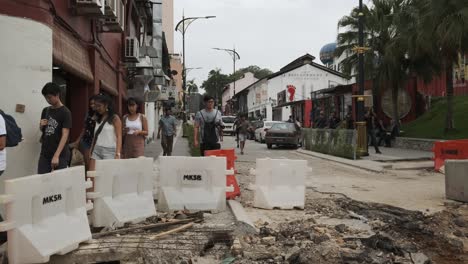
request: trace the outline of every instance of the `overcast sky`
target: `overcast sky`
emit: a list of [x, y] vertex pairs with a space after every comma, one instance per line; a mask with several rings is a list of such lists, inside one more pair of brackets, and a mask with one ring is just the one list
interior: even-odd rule
[[[232, 58], [225, 52], [217, 51], [212, 49], [213, 47], [233, 49], [234, 45], [241, 57], [236, 66], [240, 68], [255, 65], [276, 71], [293, 60], [305, 54], [309, 53], [317, 58], [315, 62], [320, 63], [319, 52], [324, 45], [331, 42], [335, 42], [337, 33], [337, 22], [342, 17], [349, 14], [353, 7], [358, 5], [359, 0], [174, 0], [174, 26], [182, 17], [183, 10], [186, 17], [197, 16], [217, 16], [216, 18], [207, 20], [198, 20], [191, 24], [186, 33], [186, 57], [187, 67], [202, 67], [203, 69], [190, 71], [187, 76], [187, 80], [195, 78], [197, 84], [201, 84], [207, 77], [209, 70], [219, 67], [223, 73], [233, 73]], [[180, 33], [175, 32], [174, 52], [182, 54], [182, 38]]]

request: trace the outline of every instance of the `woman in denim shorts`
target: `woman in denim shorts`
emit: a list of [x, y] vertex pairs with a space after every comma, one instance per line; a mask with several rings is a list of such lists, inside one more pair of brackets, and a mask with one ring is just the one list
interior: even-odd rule
[[104, 95], [100, 95], [95, 98], [95, 109], [97, 113], [97, 117], [94, 135], [93, 145], [94, 145], [90, 161], [89, 171], [95, 170], [95, 164], [96, 160], [115, 159], [120, 159], [122, 136], [122, 126], [120, 118], [115, 113], [113, 108], [111, 99]]
[[94, 136], [95, 127], [96, 123], [95, 100], [96, 96], [92, 96], [89, 101], [89, 108], [84, 123], [84, 127], [80, 135], [76, 141], [72, 144], [73, 148], [77, 148], [81, 152], [83, 156], [86, 169], [89, 167], [89, 162], [91, 154], [91, 148]]

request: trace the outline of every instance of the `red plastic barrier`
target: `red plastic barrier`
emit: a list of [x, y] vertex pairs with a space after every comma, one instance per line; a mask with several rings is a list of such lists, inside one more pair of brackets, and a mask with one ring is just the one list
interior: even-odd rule
[[[226, 169], [229, 170], [234, 170], [235, 173], [237, 173], [236, 169], [235, 171], [235, 159], [236, 161], [237, 157], [235, 154], [235, 149], [223, 149], [219, 150], [209, 150], [205, 151], [205, 156], [209, 156], [226, 157], [227, 162], [226, 165]], [[235, 177], [235, 175], [228, 175], [227, 177], [226, 186], [233, 186], [235, 191], [231, 192], [226, 192], [226, 198], [229, 199], [235, 199], [235, 197], [240, 196], [240, 188]]]
[[468, 159], [468, 140], [452, 140], [448, 141], [443, 141], [435, 142], [433, 147], [434, 157], [434, 169], [439, 172], [441, 168], [445, 164], [445, 160], [450, 159], [460, 160], [461, 159]]

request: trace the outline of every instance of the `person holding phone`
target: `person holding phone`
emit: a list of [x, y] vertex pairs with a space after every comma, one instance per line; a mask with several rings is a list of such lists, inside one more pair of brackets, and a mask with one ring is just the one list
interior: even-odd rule
[[42, 88], [42, 94], [50, 106], [43, 109], [41, 114], [40, 127], [42, 132], [41, 143], [41, 150], [38, 165], [38, 174], [43, 174], [51, 172], [55, 170], [67, 168], [70, 157], [70, 151], [68, 147], [65, 147], [68, 142], [69, 135], [72, 124], [72, 119], [70, 110], [62, 104], [60, 97], [61, 89], [57, 84], [50, 82]]

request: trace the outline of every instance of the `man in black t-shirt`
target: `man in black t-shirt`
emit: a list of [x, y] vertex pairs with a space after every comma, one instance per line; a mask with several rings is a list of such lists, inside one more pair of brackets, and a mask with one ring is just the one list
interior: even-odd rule
[[71, 111], [63, 105], [60, 99], [60, 87], [54, 83], [48, 83], [42, 88], [42, 93], [46, 100], [51, 106], [44, 108], [41, 115], [40, 126], [42, 133], [41, 144], [42, 142], [40, 156], [38, 164], [38, 174], [48, 173], [55, 170], [67, 168], [70, 157], [70, 151], [67, 146], [70, 130], [72, 126]]

